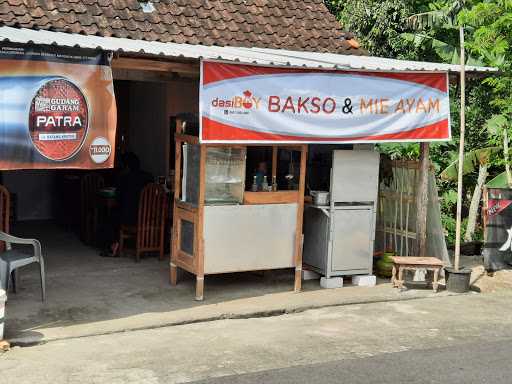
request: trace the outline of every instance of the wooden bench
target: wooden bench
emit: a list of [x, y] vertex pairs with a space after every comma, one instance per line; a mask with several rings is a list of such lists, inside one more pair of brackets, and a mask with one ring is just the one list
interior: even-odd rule
[[394, 288], [395, 287], [402, 288], [404, 283], [404, 270], [410, 270], [415, 271], [419, 269], [425, 269], [433, 272], [433, 280], [432, 284], [434, 292], [437, 292], [438, 288], [439, 271], [443, 268], [444, 264], [442, 261], [434, 257], [402, 257], [396, 256], [392, 257], [393, 265], [391, 281]]

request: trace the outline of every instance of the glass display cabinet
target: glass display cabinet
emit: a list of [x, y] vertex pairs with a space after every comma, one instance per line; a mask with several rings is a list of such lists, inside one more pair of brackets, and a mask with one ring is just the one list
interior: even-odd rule
[[[205, 172], [205, 205], [218, 205], [241, 204], [243, 201], [243, 193], [245, 181], [245, 170], [246, 150], [242, 148], [218, 147], [210, 147], [206, 149]], [[182, 201], [192, 204], [197, 206], [199, 196], [198, 195], [200, 182], [199, 177], [200, 155], [200, 145], [186, 143], [183, 147], [183, 166]]]
[[245, 174], [246, 164], [245, 166], [246, 153], [245, 149], [241, 148], [220, 147], [208, 147], [206, 153], [206, 169], [205, 192], [205, 204], [209, 205], [222, 204], [241, 204], [243, 201], [243, 195], [245, 179]]
[[[177, 120], [175, 137], [176, 145], [173, 228], [171, 244], [170, 279], [173, 286], [177, 283], [177, 271], [180, 267], [196, 276], [196, 300], [203, 300], [204, 276], [214, 274], [289, 268], [295, 268], [295, 291], [301, 290], [302, 252], [302, 219], [303, 215], [307, 145], [288, 145], [285, 150], [299, 152], [300, 175], [297, 179], [298, 189], [288, 190], [245, 191], [246, 178], [247, 146], [243, 145], [199, 143], [199, 137], [182, 133], [182, 122]], [[272, 181], [277, 174], [278, 145], [264, 144], [272, 149]]]

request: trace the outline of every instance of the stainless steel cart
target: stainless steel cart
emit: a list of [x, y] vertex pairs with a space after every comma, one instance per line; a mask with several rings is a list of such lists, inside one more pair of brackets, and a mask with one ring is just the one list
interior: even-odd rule
[[379, 154], [373, 151], [339, 150], [333, 152], [330, 188], [331, 204], [326, 206], [306, 205], [304, 215], [304, 241], [303, 262], [327, 278], [335, 276], [366, 274], [372, 274], [373, 247], [375, 236], [375, 223], [378, 188]]
[[[307, 148], [305, 144], [286, 146], [286, 150], [300, 152], [300, 170], [297, 189], [247, 192], [244, 187], [246, 166], [246, 146], [240, 145], [204, 144], [199, 142], [199, 137], [182, 134], [182, 122], [176, 121], [176, 149], [172, 249], [170, 265], [170, 282], [176, 285], [178, 267], [196, 275], [196, 300], [203, 300], [205, 275], [246, 271], [295, 268], [294, 291], [301, 291], [302, 254], [300, 248], [302, 233]], [[272, 180], [278, 179], [277, 170], [279, 145], [272, 145]]]

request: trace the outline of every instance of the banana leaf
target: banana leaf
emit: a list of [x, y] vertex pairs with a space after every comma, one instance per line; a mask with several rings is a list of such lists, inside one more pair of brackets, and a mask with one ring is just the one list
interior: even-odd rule
[[[400, 34], [401, 38], [409, 42], [413, 43], [415, 47], [428, 46], [434, 50], [444, 62], [455, 64], [460, 64], [460, 59], [459, 52], [460, 48], [425, 34], [419, 33], [409, 33], [405, 32]], [[481, 60], [466, 53], [466, 65], [472, 65], [483, 66], [485, 63]]]
[[503, 172], [498, 175], [486, 183], [486, 187], [491, 188], [508, 188], [508, 185], [506, 172]]
[[[501, 152], [501, 147], [488, 147], [467, 152], [464, 154], [463, 171], [464, 175], [471, 173], [478, 169], [479, 165], [488, 163], [491, 155]], [[446, 169], [441, 172], [441, 179], [447, 180], [456, 181], [458, 177], [458, 159], [449, 165]]]

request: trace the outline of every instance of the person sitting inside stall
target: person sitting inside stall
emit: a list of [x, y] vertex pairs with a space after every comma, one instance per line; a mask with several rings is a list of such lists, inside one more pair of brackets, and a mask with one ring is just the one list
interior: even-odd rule
[[117, 256], [119, 248], [119, 233], [121, 226], [137, 226], [139, 202], [140, 195], [145, 186], [153, 181], [152, 175], [145, 171], [141, 170], [139, 158], [133, 153], [129, 152], [125, 154], [123, 161], [124, 170], [120, 176], [116, 190], [116, 194], [118, 206], [118, 212], [112, 226], [111, 241], [111, 245], [107, 252], [102, 253], [103, 256]]

